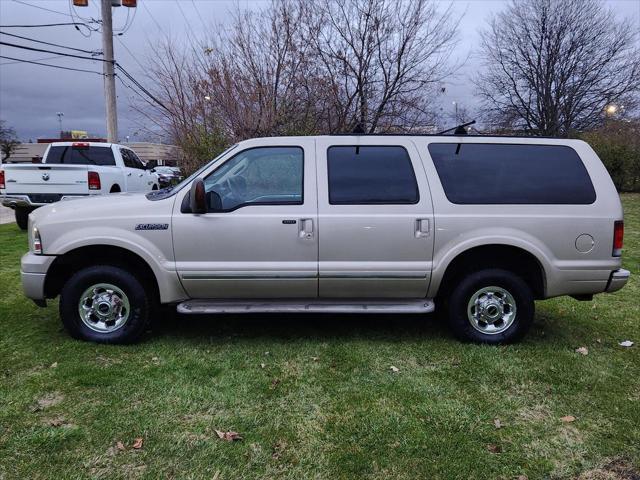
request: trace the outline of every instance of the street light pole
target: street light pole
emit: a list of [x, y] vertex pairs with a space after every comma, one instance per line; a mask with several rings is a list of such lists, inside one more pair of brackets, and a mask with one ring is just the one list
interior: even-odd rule
[[104, 60], [103, 65], [106, 112], [107, 136], [108, 142], [115, 143], [118, 137], [117, 126], [117, 112], [116, 99], [115, 76], [114, 68], [115, 64], [114, 57], [112, 19], [112, 0], [101, 0], [102, 28], [102, 39]]
[[61, 140], [63, 137], [62, 131], [63, 133], [62, 126], [62, 118], [64, 115], [64, 113], [62, 112], [57, 112], [56, 114], [58, 118], [59, 124], [59, 136]]

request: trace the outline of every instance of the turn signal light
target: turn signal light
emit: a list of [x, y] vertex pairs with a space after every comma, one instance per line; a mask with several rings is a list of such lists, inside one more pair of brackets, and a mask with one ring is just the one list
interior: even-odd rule
[[135, 8], [137, 3], [137, 0], [122, 0], [122, 6], [126, 7]]
[[5, 174], [4, 170], [0, 170], [0, 189], [5, 189]]
[[88, 0], [73, 0], [73, 5], [77, 7], [88, 7]]
[[89, 190], [100, 190], [101, 188], [101, 184], [100, 177], [98, 173], [98, 172], [93, 171], [89, 171], [88, 174], [88, 182]]
[[613, 250], [612, 255], [615, 257], [620, 257], [622, 254], [623, 245], [624, 227], [624, 222], [621, 220], [614, 222]]

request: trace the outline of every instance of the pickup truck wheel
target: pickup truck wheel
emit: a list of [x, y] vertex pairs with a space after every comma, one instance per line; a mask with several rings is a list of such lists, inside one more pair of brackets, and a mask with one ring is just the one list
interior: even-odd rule
[[122, 268], [106, 265], [100, 265], [82, 269], [75, 273], [63, 287], [60, 298], [59, 311], [64, 327], [73, 338], [102, 343], [122, 344], [135, 342], [145, 331], [149, 322], [150, 303], [143, 284], [133, 275]]
[[500, 269], [486, 269], [474, 273], [462, 279], [452, 291], [448, 299], [448, 321], [455, 335], [463, 341], [492, 344], [512, 343], [521, 339], [529, 329], [533, 321], [535, 306], [532, 292], [528, 285], [518, 276], [511, 272]]
[[27, 230], [28, 226], [28, 216], [32, 210], [28, 208], [21, 208], [19, 207], [14, 210], [16, 223], [21, 230]]

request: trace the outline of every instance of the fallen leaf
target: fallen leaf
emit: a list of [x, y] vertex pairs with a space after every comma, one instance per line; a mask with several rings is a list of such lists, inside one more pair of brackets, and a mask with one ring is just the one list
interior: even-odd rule
[[589, 352], [587, 347], [583, 346], [584, 347], [580, 347], [576, 349], [575, 348], [575, 352], [586, 356]]
[[390, 370], [394, 373], [395, 373], [399, 372], [399, 368], [396, 367], [392, 365], [391, 367], [390, 365]]
[[58, 364], [58, 362], [54, 362], [54, 363], [50, 365], [50, 368], [57, 368]]
[[217, 430], [215, 430], [216, 433], [219, 438], [226, 441], [230, 441], [230, 442], [238, 440], [242, 440], [243, 438], [238, 432], [230, 431], [225, 432]]
[[141, 437], [139, 437], [135, 439], [132, 446], [133, 449], [141, 449], [143, 446], [143, 438]]
[[634, 345], [634, 342], [633, 342], [629, 340], [626, 340], [619, 343], [619, 345], [623, 347], [630, 347]]
[[125, 449], [126, 449], [124, 445], [121, 441], [117, 441], [116, 444], [116, 449], [119, 451], [125, 451]]
[[488, 444], [487, 446], [487, 450], [492, 453], [497, 454], [502, 452], [502, 448], [498, 445], [492, 444]]
[[312, 356], [312, 358], [311, 356], [312, 361], [317, 362], [319, 359], [319, 357]]
[[567, 415], [560, 418], [561, 421], [566, 423], [570, 423], [575, 421], [576, 419], [577, 418], [571, 415]]
[[602, 342], [600, 338], [597, 338], [596, 341], [598, 344], [601, 344]]
[[269, 351], [264, 351], [266, 352], [263, 354], [268, 355], [271, 353]]
[[65, 417], [54, 417], [56, 418], [49, 419], [47, 423], [48, 423], [49, 426], [55, 427], [59, 427], [65, 424], [66, 422], [64, 418]]
[[265, 363], [261, 363], [260, 366], [260, 367], [264, 369], [266, 366], [266, 364]]
[[493, 423], [494, 423], [495, 428], [498, 429], [502, 428], [502, 424], [500, 420], [501, 419], [496, 418]]

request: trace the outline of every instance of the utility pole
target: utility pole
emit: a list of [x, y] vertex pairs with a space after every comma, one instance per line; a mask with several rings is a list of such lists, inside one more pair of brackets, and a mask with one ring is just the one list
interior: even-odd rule
[[114, 143], [118, 140], [117, 123], [117, 113], [114, 62], [113, 38], [112, 21], [112, 0], [101, 0], [102, 30], [102, 39], [104, 60], [103, 65], [106, 112], [107, 136], [108, 142]]

